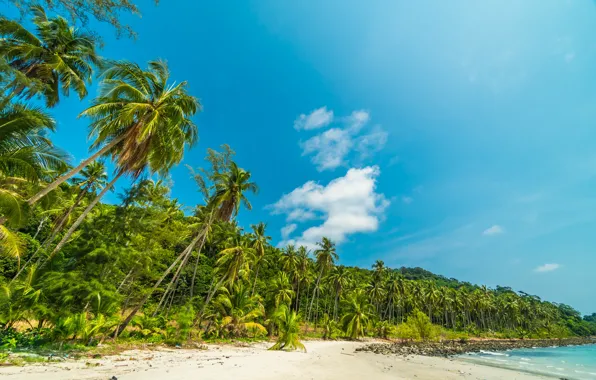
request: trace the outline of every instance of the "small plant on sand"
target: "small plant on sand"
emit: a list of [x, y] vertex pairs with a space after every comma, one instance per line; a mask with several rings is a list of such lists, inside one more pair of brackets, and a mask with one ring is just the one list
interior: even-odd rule
[[288, 306], [284, 304], [282, 304], [275, 313], [274, 318], [277, 322], [279, 334], [278, 341], [269, 350], [284, 350], [288, 351], [299, 350], [306, 352], [306, 347], [299, 341], [299, 329], [300, 315], [294, 311], [290, 310]]

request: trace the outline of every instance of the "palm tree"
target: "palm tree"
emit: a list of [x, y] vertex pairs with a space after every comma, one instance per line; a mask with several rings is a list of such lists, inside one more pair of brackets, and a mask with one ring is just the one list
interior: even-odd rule
[[306, 347], [299, 341], [299, 330], [300, 316], [283, 303], [278, 309], [274, 315], [274, 318], [278, 326], [279, 334], [278, 341], [269, 350], [282, 350], [291, 351], [299, 349], [306, 352]]
[[365, 329], [370, 322], [373, 313], [373, 309], [365, 292], [361, 289], [357, 289], [351, 294], [347, 298], [344, 303], [344, 308], [346, 312], [342, 318], [341, 323], [346, 334], [352, 339], [356, 339], [364, 335]]
[[273, 296], [275, 303], [276, 308], [283, 304], [290, 305], [291, 301], [295, 294], [291, 286], [289, 278], [285, 272], [278, 272], [276, 277], [273, 280], [272, 285], [269, 290]]
[[216, 271], [219, 275], [219, 280], [208, 293], [200, 314], [203, 315], [213, 296], [220, 287], [225, 284], [231, 287], [241, 278], [246, 278], [250, 271], [250, 263], [254, 258], [254, 249], [249, 246], [247, 240], [239, 235], [237, 235], [229, 240], [226, 248], [219, 252], [216, 262]]
[[20, 264], [20, 257], [23, 251], [22, 240], [3, 224], [8, 222], [15, 226], [21, 226], [25, 221], [27, 208], [23, 201], [24, 197], [31, 187], [49, 178], [49, 173], [65, 170], [67, 166], [64, 153], [54, 147], [50, 140], [43, 135], [46, 130], [54, 131], [55, 125], [54, 120], [39, 109], [17, 104], [13, 104], [0, 110], [0, 250], [5, 254], [16, 257]]
[[59, 220], [58, 224], [54, 228], [53, 235], [50, 240], [53, 240], [55, 233], [59, 232], [72, 213], [79, 205], [85, 196], [89, 194], [95, 195], [98, 190], [105, 187], [108, 182], [108, 176], [104, 162], [99, 161], [95, 161], [91, 163], [80, 172], [81, 177], [73, 179], [73, 182], [79, 190], [73, 203], [70, 207]]
[[22, 197], [26, 194], [25, 190], [28, 184], [36, 184], [48, 178], [48, 174], [52, 171], [64, 170], [66, 166], [64, 154], [53, 146], [50, 140], [44, 136], [45, 130], [54, 130], [55, 125], [53, 120], [41, 110], [21, 105], [12, 105], [0, 110], [0, 224], [10, 221], [15, 225], [21, 224], [25, 219], [26, 206], [22, 204]]
[[168, 84], [170, 74], [166, 63], [162, 61], [150, 61], [148, 70], [141, 69], [137, 64], [124, 61], [118, 61], [110, 64], [102, 74], [102, 82], [99, 96], [92, 103], [81, 115], [92, 119], [89, 137], [93, 138], [92, 149], [102, 148], [67, 173], [63, 175], [28, 200], [30, 205], [35, 203], [44, 196], [75, 175], [86, 166], [101, 156], [108, 154], [112, 156], [117, 166], [116, 178], [126, 173], [136, 178], [147, 168], [152, 172], [163, 174], [167, 173], [171, 167], [181, 161], [187, 144], [190, 148], [196, 143], [198, 134], [197, 128], [190, 118], [201, 109], [199, 100], [187, 93], [187, 83]]
[[245, 286], [241, 283], [237, 283], [229, 289], [224, 287], [220, 289], [220, 293], [213, 304], [223, 318], [223, 325], [232, 336], [242, 336], [251, 331], [266, 333], [266, 328], [254, 320], [264, 315], [264, 309], [262, 305], [255, 296], [251, 296], [249, 288]]
[[26, 264], [18, 271], [12, 281], [19, 277], [19, 276], [28, 265], [37, 255], [41, 248], [47, 248], [54, 240], [57, 235], [69, 220], [74, 210], [80, 205], [84, 198], [90, 194], [95, 195], [98, 190], [106, 185], [108, 176], [103, 162], [95, 161], [81, 171], [82, 176], [73, 180], [79, 190], [67, 211], [63, 211], [61, 216], [57, 220], [55, 225], [52, 229], [50, 236], [46, 239], [30, 257]]
[[215, 193], [213, 198], [219, 208], [217, 219], [223, 221], [230, 221], [232, 217], [236, 216], [239, 211], [241, 202], [249, 211], [253, 208], [246, 196], [246, 192], [258, 193], [258, 188], [255, 183], [250, 181], [251, 176], [250, 172], [238, 167], [235, 162], [231, 162], [228, 170], [222, 173], [218, 173], [215, 177]]
[[313, 291], [313, 295], [309, 309], [308, 318], [310, 321], [310, 318], [315, 298], [318, 292], [319, 287], [322, 276], [330, 270], [333, 266], [335, 262], [339, 257], [336, 251], [335, 245], [332, 241], [325, 237], [323, 237], [321, 242], [317, 243], [320, 249], [315, 250], [316, 264], [319, 270], [319, 274]]
[[331, 288], [335, 295], [334, 299], [334, 303], [333, 320], [336, 321], [337, 319], [338, 303], [344, 291], [349, 285], [351, 281], [351, 274], [347, 267], [342, 266], [334, 267], [330, 274], [329, 273], [328, 279], [331, 284]]
[[381, 280], [383, 279], [383, 276], [387, 268], [386, 268], [383, 260], [376, 260], [372, 267], [374, 271], [375, 278]]
[[265, 250], [269, 240], [271, 240], [271, 237], [266, 235], [265, 228], [266, 230], [266, 224], [261, 222], [261, 223], [255, 225], [251, 225], [253, 232], [251, 239], [251, 247], [255, 253], [255, 268], [256, 266], [255, 276], [252, 289], [252, 294], [254, 295], [256, 284], [258, 277], [260, 267], [265, 256]]
[[[186, 93], [186, 82], [168, 86], [169, 73], [166, 63], [162, 61], [150, 61], [148, 71], [144, 71], [136, 64], [125, 62], [115, 62], [103, 74], [103, 81], [99, 97], [94, 100], [92, 105], [81, 114], [93, 118], [91, 135], [97, 136], [91, 147], [96, 147], [108, 142], [95, 156], [102, 152], [110, 152], [117, 166], [116, 174], [73, 224], [55, 248], [50, 256], [59, 251], [91, 210], [123, 174], [129, 174], [135, 179], [147, 169], [152, 173], [166, 174], [172, 166], [180, 162], [183, 156], [186, 145], [192, 146], [197, 140], [197, 128], [190, 119], [199, 108], [198, 100]], [[85, 160], [80, 169], [90, 163]], [[59, 182], [59, 179], [46, 189]], [[68, 174], [59, 178], [67, 178]]]
[[35, 27], [37, 36], [17, 22], [4, 18], [0, 19], [0, 53], [12, 70], [14, 79], [10, 83], [8, 87], [12, 91], [12, 95], [30, 97], [40, 93], [44, 97], [48, 107], [54, 107], [59, 100], [60, 87], [64, 95], [68, 95], [71, 89], [75, 91], [81, 99], [87, 95], [87, 84], [91, 82], [93, 71], [92, 66], [99, 64], [100, 60], [95, 50], [96, 40], [94, 36], [74, 28], [63, 17], [48, 18], [41, 6], [35, 6], [31, 8], [34, 16], [32, 20]]
[[[308, 250], [303, 245], [298, 248], [296, 268], [297, 288], [296, 311], [298, 311], [300, 307], [300, 286], [302, 282], [306, 279], [309, 273], [310, 263], [311, 263]], [[308, 303], [308, 297], [307, 300]]]

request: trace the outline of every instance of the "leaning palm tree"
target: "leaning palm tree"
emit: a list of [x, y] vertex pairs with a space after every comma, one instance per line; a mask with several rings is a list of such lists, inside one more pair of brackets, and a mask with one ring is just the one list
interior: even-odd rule
[[299, 341], [299, 331], [300, 315], [293, 311], [287, 305], [282, 304], [274, 314], [274, 319], [278, 325], [279, 333], [278, 341], [269, 350], [284, 350], [288, 351], [299, 350], [306, 352], [306, 347]]
[[[200, 226], [194, 238], [190, 243], [166, 270], [143, 299], [131, 312], [116, 331], [115, 335], [124, 330], [134, 316], [148, 300], [153, 292], [158, 288], [168, 275], [178, 267], [174, 275], [173, 282], [187, 263], [193, 250], [197, 246], [198, 254], [192, 281], [193, 287], [201, 251], [211, 231], [213, 223], [219, 220], [229, 221], [233, 215], [237, 215], [241, 202], [250, 210], [250, 204], [246, 195], [246, 191], [257, 191], [256, 183], [250, 182], [250, 173], [240, 168], [230, 159], [234, 152], [228, 147], [224, 145], [224, 153], [219, 153], [209, 149], [207, 158], [212, 164], [212, 172], [208, 173], [204, 170], [199, 174], [193, 172], [193, 176], [197, 182], [201, 191], [206, 197], [206, 205], [200, 208], [201, 218]], [[239, 272], [232, 277], [221, 272], [225, 268], [231, 269], [226, 265], [221, 264], [233, 253], [248, 252], [252, 253], [253, 249], [244, 240], [242, 243], [226, 247], [226, 254], [220, 253], [218, 268], [220, 275], [218, 283], [213, 282], [212, 286], [208, 293], [198, 318], [203, 315], [209, 303], [217, 291], [226, 280], [233, 285]], [[227, 219], [222, 219], [221, 209], [232, 203], [232, 212]], [[242, 263], [242, 273], [248, 273], [249, 261]], [[236, 260], [241, 256], [236, 255]], [[208, 180], [214, 183], [208, 184]]]
[[186, 81], [176, 85], [168, 85], [169, 73], [166, 63], [162, 61], [150, 61], [148, 70], [144, 71], [137, 64], [126, 62], [116, 62], [105, 71], [99, 97], [94, 100], [91, 106], [81, 114], [92, 118], [91, 133], [95, 138], [92, 148], [106, 144], [100, 151], [109, 152], [116, 166], [115, 175], [73, 224], [52, 252], [50, 257], [60, 250], [91, 210], [122, 175], [127, 174], [136, 179], [145, 171], [165, 175], [171, 167], [181, 161], [186, 145], [192, 146], [197, 140], [197, 128], [190, 119], [200, 108], [198, 100], [186, 92]]
[[100, 60], [95, 50], [96, 38], [92, 35], [70, 26], [67, 20], [61, 17], [49, 18], [41, 6], [35, 6], [30, 9], [34, 16], [32, 21], [36, 29], [35, 33], [28, 30], [18, 22], [0, 17], [0, 54], [12, 71], [11, 79], [3, 92], [10, 92], [7, 97], [22, 96], [29, 98], [38, 94], [44, 96], [47, 107], [53, 107], [58, 103], [60, 96], [60, 87], [63, 94], [67, 96], [71, 89], [75, 91], [81, 99], [87, 95], [87, 84], [91, 82], [93, 71], [93, 65], [98, 65]]
[[63, 175], [28, 200], [28, 204], [33, 204], [76, 174], [89, 164], [101, 156], [110, 155], [118, 167], [117, 177], [126, 173], [136, 178], [148, 167], [151, 172], [165, 173], [182, 159], [185, 145], [192, 146], [197, 142], [198, 129], [190, 119], [201, 107], [198, 99], [188, 94], [187, 83], [169, 84], [169, 71], [165, 61], [149, 61], [148, 70], [144, 70], [135, 63], [120, 61], [110, 64], [103, 73], [100, 94], [80, 116], [89, 116], [92, 120], [89, 136], [94, 139], [91, 148], [100, 149], [67, 173]]
[[[80, 206], [83, 200], [91, 194], [95, 196], [98, 190], [106, 186], [108, 177], [104, 163], [100, 161], [95, 161], [84, 168], [81, 172], [81, 177], [74, 178], [73, 182], [78, 190], [77, 194], [73, 194], [74, 199], [69, 199], [70, 205], [64, 212], [64, 205], [59, 205], [59, 210], [57, 210], [60, 215], [56, 220], [50, 234], [31, 256], [24, 266], [16, 274], [12, 281], [16, 279], [32, 261], [42, 249], [49, 247], [63, 227], [69, 223], [75, 210]], [[54, 213], [57, 211], [47, 210]]]

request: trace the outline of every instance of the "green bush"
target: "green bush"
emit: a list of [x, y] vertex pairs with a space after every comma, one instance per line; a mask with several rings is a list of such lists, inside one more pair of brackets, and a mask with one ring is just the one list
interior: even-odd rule
[[430, 340], [435, 339], [440, 336], [441, 332], [440, 327], [432, 324], [428, 316], [424, 313], [418, 310], [416, 310], [408, 317], [406, 322], [399, 325], [397, 329], [397, 337], [403, 340]]

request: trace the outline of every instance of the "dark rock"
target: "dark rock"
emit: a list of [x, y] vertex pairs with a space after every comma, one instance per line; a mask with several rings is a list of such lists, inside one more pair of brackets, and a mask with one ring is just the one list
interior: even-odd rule
[[563, 346], [591, 344], [596, 343], [596, 339], [584, 338], [567, 338], [569, 339], [520, 340], [474, 340], [470, 341], [466, 340], [454, 340], [438, 342], [402, 342], [390, 344], [380, 343], [373, 343], [356, 349], [356, 351], [361, 351], [372, 352], [376, 354], [408, 356], [409, 355], [417, 355], [443, 357], [447, 357], [469, 353], [483, 351], [502, 351], [519, 348]]

